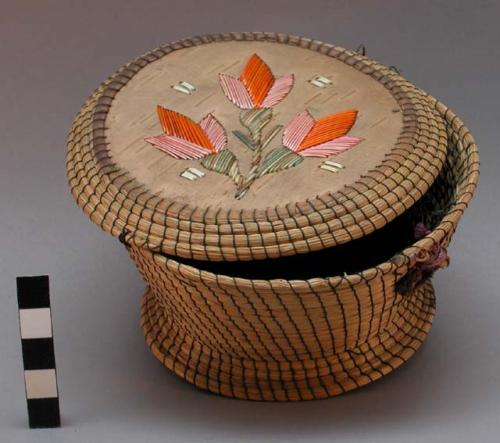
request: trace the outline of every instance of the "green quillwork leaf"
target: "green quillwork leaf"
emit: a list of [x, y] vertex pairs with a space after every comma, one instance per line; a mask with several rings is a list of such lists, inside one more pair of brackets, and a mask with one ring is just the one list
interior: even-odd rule
[[239, 170], [238, 161], [232, 152], [226, 149], [219, 152], [219, 153], [210, 155], [205, 157], [201, 162], [202, 166], [209, 170], [222, 174], [226, 175], [233, 179], [236, 182], [239, 175], [240, 175]]
[[255, 146], [251, 140], [244, 134], [240, 131], [238, 130], [234, 130], [233, 133], [241, 142], [251, 150], [255, 150]]
[[299, 155], [295, 153], [287, 148], [283, 147], [278, 148], [274, 149], [267, 154], [260, 166], [256, 177], [260, 177], [266, 174], [281, 171], [296, 166], [302, 162], [303, 158]]
[[243, 126], [244, 126], [249, 130], [254, 142], [258, 138], [263, 128], [269, 123], [272, 118], [272, 108], [264, 108], [261, 109], [244, 110], [240, 112], [240, 120]]

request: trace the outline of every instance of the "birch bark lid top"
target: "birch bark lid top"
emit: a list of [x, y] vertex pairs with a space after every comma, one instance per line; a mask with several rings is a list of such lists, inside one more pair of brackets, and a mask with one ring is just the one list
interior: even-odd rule
[[366, 57], [332, 45], [288, 35], [261, 33], [237, 33], [193, 38], [166, 45], [131, 61], [102, 84], [84, 105], [74, 122], [68, 140], [67, 172], [73, 196], [89, 217], [104, 230], [140, 246], [179, 257], [218, 261], [251, 260], [305, 253], [345, 243], [378, 230], [412, 206], [427, 190], [438, 174], [445, 158], [447, 137], [443, 122], [429, 104], [427, 95], [390, 69]]

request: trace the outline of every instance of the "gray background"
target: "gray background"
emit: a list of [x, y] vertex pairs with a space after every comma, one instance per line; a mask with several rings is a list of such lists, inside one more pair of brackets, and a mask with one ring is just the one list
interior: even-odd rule
[[[493, 1], [250, 1], [76, 1], [0, 1], [0, 285], [3, 305], [0, 311], [0, 442], [120, 442], [329, 441], [440, 442], [498, 441], [500, 428], [500, 343], [498, 281], [499, 218], [499, 131], [500, 4]], [[173, 376], [151, 356], [138, 327], [139, 304], [144, 285], [120, 243], [97, 229], [78, 209], [69, 195], [65, 174], [65, 138], [72, 119], [88, 94], [109, 74], [130, 59], [162, 43], [197, 34], [234, 30], [269, 30], [303, 35], [351, 48], [365, 42], [371, 57], [398, 66], [406, 77], [446, 103], [462, 117], [476, 137], [482, 157], [482, 179], [478, 192], [456, 235], [451, 250], [452, 266], [435, 277], [439, 311], [428, 341], [407, 365], [379, 382], [350, 394], [324, 401], [281, 404], [244, 402], [222, 398], [199, 391]], [[56, 352], [64, 427], [58, 430], [27, 430], [15, 291], [15, 275], [44, 274], [51, 276]]]

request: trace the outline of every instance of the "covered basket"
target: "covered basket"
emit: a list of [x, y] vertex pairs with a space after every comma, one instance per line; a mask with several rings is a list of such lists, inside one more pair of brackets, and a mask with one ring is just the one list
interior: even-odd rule
[[133, 60], [105, 81], [86, 102], [73, 123], [68, 140], [67, 171], [72, 195], [89, 219], [123, 242], [147, 285], [142, 304], [141, 324], [152, 353], [174, 373], [201, 388], [230, 397], [255, 400], [304, 400], [330, 397], [370, 383], [397, 368], [414, 354], [429, 332], [435, 312], [434, 292], [430, 279], [435, 271], [448, 265], [447, 246], [473, 194], [480, 170], [475, 142], [464, 124], [445, 106], [400, 76], [398, 72], [367, 58], [364, 54], [305, 38], [273, 33], [233, 33], [197, 37], [165, 45]]

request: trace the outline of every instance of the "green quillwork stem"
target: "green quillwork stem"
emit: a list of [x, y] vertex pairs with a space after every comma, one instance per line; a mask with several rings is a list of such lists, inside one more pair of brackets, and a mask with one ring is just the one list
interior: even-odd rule
[[260, 109], [258, 110], [241, 111], [240, 116], [240, 120], [243, 126], [247, 127], [255, 147], [252, 154], [252, 159], [250, 168], [248, 172], [239, 183], [235, 198], [239, 199], [243, 198], [248, 191], [250, 187], [257, 177], [259, 169], [261, 164], [263, 147], [262, 140], [262, 130], [272, 119], [272, 109]]
[[257, 177], [257, 175], [262, 159], [262, 144], [260, 138], [253, 152], [251, 166], [246, 176], [241, 180], [239, 185], [238, 190], [235, 196], [237, 199], [241, 199], [248, 191], [250, 187]]

